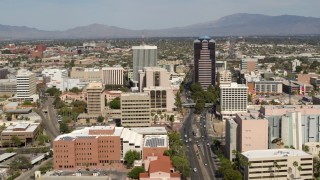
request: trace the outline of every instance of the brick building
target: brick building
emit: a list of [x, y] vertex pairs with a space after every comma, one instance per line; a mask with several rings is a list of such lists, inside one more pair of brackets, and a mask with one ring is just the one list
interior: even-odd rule
[[122, 127], [104, 126], [94, 126], [90, 127], [87, 127], [83, 129], [74, 131], [68, 134], [64, 134], [59, 136], [55, 139], [53, 143], [54, 165], [54, 169], [68, 169], [72, 170], [79, 169], [89, 169], [106, 168], [110, 165], [118, 165], [123, 162], [123, 158], [126, 152], [130, 150], [134, 150], [141, 152], [142, 145], [143, 139], [141, 135], [128, 129]]

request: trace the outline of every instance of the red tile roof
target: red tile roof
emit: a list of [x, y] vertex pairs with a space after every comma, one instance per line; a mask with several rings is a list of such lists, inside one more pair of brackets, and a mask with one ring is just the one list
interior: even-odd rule
[[159, 156], [157, 160], [153, 161], [150, 162], [149, 169], [149, 173], [159, 172], [163, 172], [170, 173], [170, 169], [174, 167], [172, 165], [171, 162], [170, 157], [166, 156]]

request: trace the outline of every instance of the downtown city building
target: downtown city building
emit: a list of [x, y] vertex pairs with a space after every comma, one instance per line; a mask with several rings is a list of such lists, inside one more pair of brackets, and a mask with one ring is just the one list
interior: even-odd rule
[[145, 67], [156, 67], [157, 65], [157, 46], [141, 45], [139, 46], [134, 46], [132, 47], [133, 53], [133, 78], [132, 80], [136, 82], [139, 80], [139, 70], [141, 70]]
[[53, 142], [53, 161], [55, 170], [82, 170], [107, 169], [121, 167], [127, 152], [131, 150], [136, 151], [143, 157], [152, 156], [158, 156], [163, 155], [164, 151], [169, 149], [169, 141], [165, 127], [128, 128], [109, 126], [92, 126], [70, 132], [72, 133], [59, 135]]
[[215, 41], [209, 37], [207, 36], [203, 36], [201, 37], [200, 37], [194, 41], [194, 82], [196, 83], [200, 83], [202, 87], [202, 88], [206, 90], [210, 85], [216, 85], [215, 78]]

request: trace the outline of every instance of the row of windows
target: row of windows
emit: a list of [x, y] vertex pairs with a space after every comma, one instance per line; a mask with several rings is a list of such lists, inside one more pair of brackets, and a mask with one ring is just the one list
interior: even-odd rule
[[[72, 165], [64, 165], [64, 168], [74, 168], [74, 166]], [[59, 168], [62, 168], [62, 165], [59, 165]]]

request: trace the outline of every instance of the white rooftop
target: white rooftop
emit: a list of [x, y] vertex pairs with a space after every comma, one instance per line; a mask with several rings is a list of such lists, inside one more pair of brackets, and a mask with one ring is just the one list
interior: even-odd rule
[[143, 45], [139, 45], [141, 46], [132, 46], [132, 49], [157, 49], [157, 46]]
[[167, 133], [167, 129], [166, 131], [165, 127], [146, 127], [140, 128], [142, 127], [139, 127], [135, 128], [131, 128], [129, 129], [140, 134], [145, 135], [150, 134], [148, 135], [155, 134], [161, 134], [166, 135]]
[[[19, 123], [15, 125], [11, 125], [9, 126], [4, 130], [2, 131], [4, 132], [32, 132], [41, 124], [37, 123], [32, 123], [34, 124], [28, 123]], [[14, 129], [25, 129], [20, 131]]]
[[228, 84], [222, 84], [221, 83], [220, 88], [248, 88], [246, 84], [239, 84], [235, 83], [232, 83]]
[[242, 155], [243, 155], [249, 159], [260, 158], [266, 158], [290, 156], [311, 156], [311, 155], [303, 151], [294, 149], [269, 149], [267, 150], [255, 150], [243, 152]]
[[[90, 137], [107, 136], [120, 136], [124, 128], [122, 127], [104, 126], [92, 126], [90, 127], [86, 127], [82, 129], [73, 131], [71, 133], [59, 135], [59, 136], [55, 138], [55, 142], [57, 140], [67, 139], [65, 138], [74, 139], [75, 139], [79, 137]], [[96, 135], [98, 134], [89, 134], [89, 130], [112, 130], [114, 127], [114, 131], [115, 130], [113, 134], [102, 134]]]

